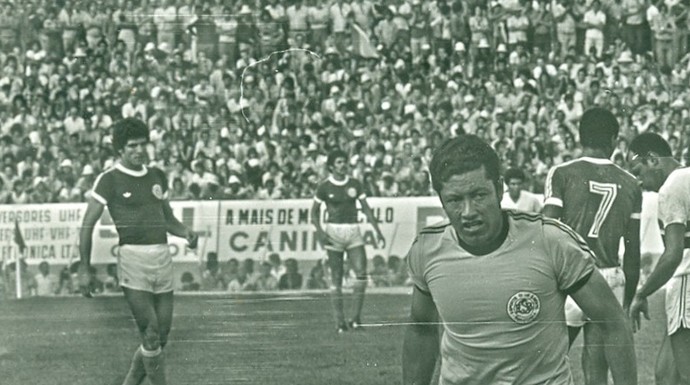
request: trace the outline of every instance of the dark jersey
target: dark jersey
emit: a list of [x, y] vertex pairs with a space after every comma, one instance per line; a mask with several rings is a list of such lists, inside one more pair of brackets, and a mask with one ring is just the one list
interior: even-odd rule
[[635, 177], [606, 159], [584, 157], [553, 167], [547, 174], [545, 189], [545, 203], [562, 207], [561, 221], [570, 226], [585, 239], [597, 257], [597, 266], [601, 268], [620, 266], [618, 255], [621, 237], [625, 234], [631, 220], [640, 218], [642, 199], [641, 189]]
[[314, 198], [317, 203], [326, 203], [328, 217], [327, 220], [330, 223], [358, 223], [357, 216], [358, 211], [356, 205], [357, 200], [366, 199], [366, 195], [360, 182], [349, 177], [342, 181], [338, 181], [331, 177], [319, 184]]
[[164, 172], [156, 168], [145, 168], [141, 171], [130, 170], [118, 163], [116, 166], [100, 174], [95, 182], [92, 195], [98, 202], [106, 205], [118, 232], [120, 245], [127, 244], [143, 245], [152, 244], [163, 244], [167, 243], [166, 221], [163, 208], [167, 197], [167, 189], [168, 183]]

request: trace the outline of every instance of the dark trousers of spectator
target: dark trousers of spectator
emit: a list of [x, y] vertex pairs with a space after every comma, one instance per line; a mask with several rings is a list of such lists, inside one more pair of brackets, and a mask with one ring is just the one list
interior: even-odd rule
[[311, 28], [309, 36], [309, 43], [313, 50], [323, 50], [324, 46], [324, 42], [327, 36], [327, 30], [324, 26], [324, 28]]
[[575, 46], [576, 52], [578, 55], [587, 54], [589, 54], [584, 51], [585, 43], [585, 39], [586, 29], [584, 28], [579, 28], [579, 26], [576, 30]]
[[651, 47], [650, 34], [651, 32], [647, 23], [632, 25], [627, 23], [623, 28], [624, 40], [633, 54], [641, 55], [649, 51]]
[[216, 44], [214, 43], [201, 43], [197, 42], [196, 45], [196, 49], [197, 55], [199, 52], [203, 52], [207, 58], [211, 59], [214, 63], [217, 59], [217, 53]]
[[78, 32], [76, 28], [64, 28], [62, 35], [63, 51], [67, 54], [71, 53], [73, 49], [77, 39], [77, 32]]
[[219, 50], [219, 55], [226, 55], [228, 59], [228, 63], [229, 63], [233, 69], [237, 60], [237, 43], [233, 41], [231, 42], [220, 42], [218, 46]]
[[604, 29], [604, 47], [607, 47], [615, 43], [616, 39], [620, 38], [623, 39], [621, 27], [623, 26], [621, 24], [618, 20], [613, 20], [607, 23]]
[[655, 57], [660, 68], [667, 67], [672, 68], [675, 64], [677, 60], [677, 52], [674, 46], [674, 39], [656, 39], [655, 37], [654, 46]]
[[549, 52], [551, 48], [551, 37], [547, 30], [546, 33], [539, 33], [535, 32], [533, 36], [533, 48], [539, 48], [541, 52]]
[[682, 28], [678, 28], [674, 35], [674, 46], [677, 51], [677, 58], [683, 58], [688, 51], [688, 37], [690, 37], [689, 30]]

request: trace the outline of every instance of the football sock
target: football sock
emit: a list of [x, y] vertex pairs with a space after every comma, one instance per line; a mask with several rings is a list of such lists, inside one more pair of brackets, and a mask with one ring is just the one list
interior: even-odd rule
[[342, 288], [338, 287], [331, 287], [330, 293], [331, 301], [334, 313], [336, 324], [339, 325], [345, 322], [344, 319], [343, 301]]
[[165, 374], [165, 366], [164, 357], [162, 353], [162, 349], [159, 347], [158, 349], [151, 351], [146, 350], [142, 348], [143, 361], [147, 377], [152, 385], [167, 385]]
[[352, 307], [353, 321], [360, 322], [361, 311], [362, 311], [364, 301], [365, 293], [368, 282], [366, 278], [357, 277], [353, 284], [353, 302]]
[[122, 385], [140, 385], [143, 381], [145, 377], [146, 373], [144, 366], [143, 360], [143, 356], [141, 352], [142, 348], [138, 347], [133, 355], [131, 365], [126, 377]]

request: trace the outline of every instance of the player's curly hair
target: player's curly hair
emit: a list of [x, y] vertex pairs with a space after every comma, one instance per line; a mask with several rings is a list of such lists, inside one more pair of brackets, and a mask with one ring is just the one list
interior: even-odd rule
[[333, 166], [336, 160], [336, 159], [341, 158], [345, 159], [347, 161], [348, 160], [348, 156], [346, 152], [340, 149], [336, 148], [337, 149], [334, 149], [328, 154], [327, 159], [327, 163], [326, 163], [329, 168]]
[[647, 132], [639, 135], [634, 138], [630, 144], [629, 149], [631, 153], [641, 156], [646, 156], [652, 152], [661, 157], [672, 157], [672, 152], [671, 147], [665, 139], [656, 133], [651, 133]]
[[479, 169], [483, 166], [487, 177], [496, 184], [497, 189], [500, 185], [500, 164], [499, 157], [490, 145], [476, 135], [472, 135], [466, 134], [450, 139], [445, 142], [433, 152], [432, 158], [429, 168], [433, 189], [439, 194], [445, 182], [453, 176], [462, 174]]
[[149, 139], [149, 130], [146, 124], [140, 119], [130, 117], [121, 120], [113, 124], [112, 133], [112, 144], [115, 151], [119, 153], [124, 147], [130, 139], [144, 138]]

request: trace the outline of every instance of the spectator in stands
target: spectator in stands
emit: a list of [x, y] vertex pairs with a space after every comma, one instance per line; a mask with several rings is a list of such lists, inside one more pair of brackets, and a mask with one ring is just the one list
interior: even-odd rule
[[375, 287], [385, 287], [389, 286], [388, 275], [388, 271], [385, 259], [380, 255], [375, 255], [372, 260], [372, 269], [370, 273], [371, 284]]
[[514, 209], [522, 211], [540, 213], [543, 206], [540, 199], [534, 194], [524, 190], [526, 178], [525, 174], [522, 169], [512, 168], [506, 171], [503, 178], [504, 182], [507, 186], [507, 191], [503, 192], [503, 197], [501, 201], [501, 207], [504, 209]]
[[57, 285], [54, 276], [50, 275], [50, 267], [49, 262], [43, 261], [38, 266], [39, 273], [34, 276], [34, 279], [36, 283], [36, 295], [41, 297], [52, 296], [56, 294], [57, 289]]
[[244, 287], [245, 290], [260, 291], [272, 291], [277, 290], [278, 286], [278, 280], [273, 276], [271, 272], [272, 266], [269, 262], [265, 261], [260, 264], [259, 272], [253, 280], [249, 284]]
[[115, 293], [120, 291], [119, 281], [117, 269], [117, 264], [111, 263], [106, 266], [106, 270], [107, 278], [103, 281], [104, 287], [104, 292]]
[[219, 264], [217, 254], [216, 252], [208, 252], [207, 255], [206, 267], [202, 274], [201, 279], [201, 291], [214, 291], [222, 288], [221, 276], [219, 272]]
[[186, 271], [182, 274], [181, 279], [181, 291], [199, 291], [200, 289], [200, 285], [196, 282], [194, 280], [194, 276], [191, 272], [187, 271]]
[[306, 284], [306, 289], [328, 289], [328, 283], [326, 279], [326, 274], [325, 270], [321, 261], [319, 260], [315, 266], [310, 270], [310, 274]]
[[285, 261], [286, 270], [280, 277], [278, 284], [278, 290], [298, 290], [302, 288], [302, 275], [299, 271], [297, 260], [293, 258], [290, 258]]
[[387, 262], [388, 270], [388, 274], [387, 279], [390, 286], [402, 286], [405, 282], [407, 278], [406, 267], [401, 263], [401, 259], [396, 255], [390, 255]]

